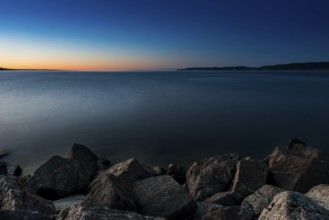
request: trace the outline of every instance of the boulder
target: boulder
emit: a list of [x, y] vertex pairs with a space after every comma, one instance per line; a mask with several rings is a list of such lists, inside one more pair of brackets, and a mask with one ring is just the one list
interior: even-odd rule
[[310, 198], [314, 201], [319, 205], [329, 210], [329, 185], [322, 184], [317, 186], [316, 186], [310, 189], [305, 195]]
[[268, 182], [270, 184], [275, 185], [287, 190], [297, 191], [302, 193], [306, 193], [311, 187], [321, 184], [329, 184], [329, 158], [327, 154], [323, 153], [316, 149], [306, 146], [304, 142], [294, 140], [290, 142], [290, 143], [287, 149], [281, 149], [277, 147], [264, 161], [269, 167]]
[[83, 204], [92, 205], [105, 205], [110, 208], [121, 210], [137, 211], [137, 208], [134, 196], [133, 186], [130, 182], [125, 179], [118, 177], [113, 174], [108, 170], [100, 176], [99, 176], [97, 181], [93, 186], [91, 190], [88, 194]]
[[143, 216], [139, 214], [132, 212], [128, 211], [124, 211], [114, 210], [108, 207], [103, 205], [91, 206], [81, 204], [78, 204], [74, 205], [69, 208], [62, 210], [59, 214], [57, 218], [57, 220], [77, 220], [75, 219], [84, 220], [165, 220], [165, 219], [157, 217], [153, 217]]
[[152, 173], [150, 173], [135, 159], [134, 158], [115, 164], [108, 169], [108, 171], [116, 176], [127, 180], [131, 182], [132, 183], [138, 180], [141, 180], [152, 176]]
[[86, 168], [80, 161], [63, 158], [58, 156], [54, 156], [37, 169], [32, 177], [26, 181], [25, 186], [32, 189], [39, 195], [44, 198], [53, 200], [57, 199], [76, 193], [81, 192], [85, 192], [87, 189], [90, 181], [92, 177], [91, 173]]
[[203, 219], [206, 215], [222, 207], [223, 206], [215, 204], [204, 202], [197, 202], [197, 208], [194, 215], [194, 220], [199, 220]]
[[260, 189], [246, 197], [243, 201], [243, 203], [248, 203], [253, 209], [254, 216], [259, 216], [263, 210], [264, 208], [268, 207], [268, 206], [276, 195], [284, 191], [283, 189], [270, 185], [264, 185], [264, 186], [260, 188]]
[[[0, 176], [0, 210], [5, 211], [10, 210], [15, 211], [19, 210], [25, 213], [34, 213], [37, 215], [42, 215], [50, 217], [45, 219], [48, 219], [55, 214], [55, 208], [52, 202], [39, 197], [29, 192], [22, 190], [20, 186], [17, 183], [16, 177], [12, 176]], [[16, 214], [8, 211], [9, 212], [2, 212], [1, 216], [16, 216]], [[0, 218], [1, 220], [6, 218]], [[18, 213], [17, 215], [22, 215]]]
[[236, 192], [232, 191], [227, 191], [229, 192], [221, 192], [217, 193], [210, 197], [205, 200], [205, 202], [210, 203], [212, 203], [224, 206], [239, 206], [241, 203], [243, 199], [243, 196], [240, 194]]
[[192, 165], [187, 172], [187, 185], [190, 193], [195, 200], [201, 201], [213, 195], [218, 192], [226, 191], [229, 187], [234, 175], [237, 162], [238, 162], [239, 158], [238, 154], [226, 154], [204, 159]]
[[311, 199], [301, 193], [295, 192], [286, 191], [278, 194], [274, 198], [269, 206], [263, 210], [261, 214], [258, 219], [261, 220], [271, 220], [275, 219], [280, 220], [284, 220], [288, 219], [295, 220], [303, 219], [322, 220], [329, 219], [329, 210], [322, 207], [317, 204]]
[[233, 187], [233, 191], [237, 192], [242, 195], [246, 196], [252, 193], [257, 190], [265, 184], [267, 176], [267, 166], [263, 163], [257, 162], [249, 158], [245, 158], [238, 162], [237, 165], [234, 181]]
[[248, 204], [244, 204], [240, 206], [234, 206], [222, 207], [216, 210], [205, 216], [202, 220], [251, 220], [253, 216], [253, 212], [251, 207]]
[[83, 145], [74, 143], [70, 150], [69, 154], [68, 159], [80, 161], [86, 171], [91, 178], [92, 178], [97, 174], [98, 170], [98, 163], [97, 165], [98, 160], [97, 156], [87, 147]]
[[196, 206], [195, 202], [186, 189], [176, 182], [173, 178], [168, 175], [164, 175], [160, 176], [148, 178], [140, 181], [135, 182], [134, 188], [136, 200], [142, 214], [153, 216], [157, 216], [164, 217], [170, 219], [184, 219], [193, 215]]
[[57, 212], [58, 212], [66, 208], [68, 208], [72, 206], [73, 205], [78, 204], [84, 201], [84, 200], [86, 196], [82, 194], [75, 194], [77, 195], [73, 195], [66, 197], [62, 198], [58, 200], [53, 201], [55, 207]]

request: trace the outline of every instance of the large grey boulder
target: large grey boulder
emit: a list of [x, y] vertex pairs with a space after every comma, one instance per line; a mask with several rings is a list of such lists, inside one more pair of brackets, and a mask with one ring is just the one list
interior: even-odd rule
[[125, 161], [115, 164], [108, 169], [107, 171], [113, 174], [118, 177], [125, 179], [131, 182], [132, 183], [138, 180], [140, 180], [153, 176], [153, 173], [149, 172], [140, 164], [138, 160], [132, 158]]
[[269, 169], [269, 183], [273, 184], [285, 189], [305, 193], [314, 186], [321, 184], [329, 184], [329, 158], [327, 154], [323, 153], [316, 149], [310, 147], [305, 144], [297, 139], [293, 139], [289, 144], [287, 149], [281, 149], [277, 147], [264, 161], [268, 165]]
[[310, 189], [305, 195], [310, 198], [314, 201], [319, 205], [329, 210], [329, 185], [322, 184], [317, 186], [316, 186]]
[[213, 195], [218, 192], [222, 192], [228, 189], [233, 178], [234, 177], [236, 165], [240, 157], [236, 154], [225, 154], [221, 155], [204, 159], [192, 165], [187, 172], [187, 181], [186, 181], [189, 191], [193, 198], [197, 200], [201, 201]]
[[297, 192], [291, 192], [287, 191], [278, 194], [274, 198], [271, 203], [261, 214], [258, 219], [261, 220], [274, 220], [272, 219], [281, 220], [310, 220], [308, 219], [317, 220], [329, 220], [329, 210], [325, 209], [314, 202], [313, 200], [302, 194]]
[[212, 203], [224, 206], [239, 206], [243, 200], [244, 197], [240, 194], [236, 192], [232, 191], [229, 191], [225, 192], [221, 192], [217, 193], [210, 197], [205, 200], [205, 202]]
[[[35, 216], [45, 216], [45, 219], [51, 219], [51, 216], [55, 214], [55, 208], [52, 201], [46, 200], [35, 195], [29, 192], [22, 190], [21, 188], [17, 183], [16, 177], [12, 176], [0, 176], [0, 208], [1, 212], [0, 216], [2, 216], [0, 219], [6, 219], [4, 216], [8, 216], [8, 218], [11, 216], [20, 216], [24, 213], [31, 213], [29, 214], [35, 213]], [[16, 214], [10, 211], [17, 211], [20, 210], [20, 212]]]
[[139, 181], [135, 182], [134, 189], [137, 203], [140, 208], [142, 214], [153, 216], [157, 216], [164, 217], [170, 219], [184, 219], [190, 216], [192, 216], [196, 207], [196, 203], [185, 188], [184, 188], [179, 184], [171, 177], [167, 175], [152, 177]]
[[125, 179], [116, 176], [110, 172], [107, 171], [101, 175], [97, 180], [88, 194], [84, 202], [82, 203], [89, 205], [105, 205], [110, 208], [114, 209], [123, 210], [137, 211], [137, 207], [136, 204], [133, 190], [133, 186], [130, 182]]
[[37, 169], [32, 177], [26, 181], [25, 186], [32, 189], [39, 195], [44, 198], [55, 200], [75, 193], [88, 190], [87, 189], [90, 181], [92, 177], [89, 171], [85, 169], [85, 166], [77, 160], [73, 160], [64, 158], [58, 156], [54, 156]]
[[90, 206], [81, 204], [77, 204], [75, 205], [74, 205], [69, 208], [62, 210], [59, 214], [57, 218], [57, 220], [78, 220], [76, 219], [83, 220], [165, 220], [164, 218], [154, 217], [143, 216], [139, 214], [133, 212], [127, 211], [123, 211], [115, 210], [103, 205], [98, 205]]
[[248, 203], [253, 208], [254, 216], [259, 216], [263, 210], [264, 208], [268, 207], [271, 202], [276, 195], [284, 191], [283, 189], [270, 185], [264, 185], [264, 186], [260, 188], [260, 189], [246, 197], [243, 201], [243, 203]]
[[91, 178], [95, 176], [97, 174], [98, 170], [98, 158], [89, 148], [85, 146], [80, 144], [74, 143], [70, 150], [69, 154], [68, 159], [76, 160], [80, 161], [88, 173]]
[[205, 216], [202, 220], [251, 220], [253, 216], [253, 212], [251, 207], [247, 204], [243, 204], [240, 206], [232, 206], [222, 207], [216, 210]]
[[255, 161], [249, 158], [245, 158], [245, 159], [240, 160], [237, 164], [236, 174], [235, 175], [233, 187], [233, 191], [237, 192], [242, 195], [246, 196], [252, 193], [257, 190], [265, 184], [267, 176], [267, 171], [268, 171], [267, 167], [264, 163], [258, 162]]

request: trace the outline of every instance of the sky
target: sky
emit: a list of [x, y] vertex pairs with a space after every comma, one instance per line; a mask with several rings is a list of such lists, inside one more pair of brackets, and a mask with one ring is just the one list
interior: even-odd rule
[[238, 65], [259, 66], [269, 64], [315, 61], [329, 61], [329, 0], [162, 0], [0, 0], [0, 66], [8, 68], [28, 68], [82, 70], [146, 70], [191, 67], [200, 66], [223, 66]]

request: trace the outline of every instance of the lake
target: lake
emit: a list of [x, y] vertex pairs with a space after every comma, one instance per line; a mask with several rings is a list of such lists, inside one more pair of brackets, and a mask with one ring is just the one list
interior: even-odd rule
[[243, 156], [249, 155], [261, 160], [276, 146], [286, 146], [290, 137], [298, 137], [313, 146], [329, 152], [329, 71], [316, 72], [252, 71], [213, 71], [133, 72], [76, 72], [54, 71], [0, 71], [0, 150], [9, 150], [11, 154], [4, 159], [21, 165], [28, 174], [53, 155], [66, 156], [72, 143], [79, 143], [87, 146], [97, 154], [105, 157], [114, 162], [134, 157], [143, 162], [165, 166], [170, 163], [176, 163], [187, 165], [203, 157], [222, 153], [235, 152]]

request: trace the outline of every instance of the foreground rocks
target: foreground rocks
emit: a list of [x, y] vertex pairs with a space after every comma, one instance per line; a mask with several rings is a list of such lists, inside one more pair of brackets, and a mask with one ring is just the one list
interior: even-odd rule
[[168, 219], [183, 219], [193, 215], [196, 208], [196, 204], [195, 202], [186, 189], [185, 189], [180, 185], [171, 177], [167, 175], [162, 176], [154, 177], [146, 179], [141, 181], [137, 181], [134, 186], [135, 194], [137, 203], [141, 210], [142, 214], [153, 216], [159, 216], [164, 217]]
[[84, 220], [133, 220], [131, 219], [138, 220], [165, 220], [164, 218], [143, 216], [139, 214], [133, 212], [125, 211], [121, 211], [108, 208], [110, 207], [104, 206], [89, 206], [77, 204], [67, 209], [61, 211], [57, 218], [57, 220], [77, 220], [75, 219]]
[[33, 219], [53, 219], [55, 215], [55, 208], [52, 202], [41, 198], [34, 194], [21, 189], [17, 182], [17, 178], [13, 176], [5, 175], [7, 176], [0, 175], [0, 219], [19, 219], [25, 216], [29, 216]]
[[295, 138], [289, 142], [287, 148], [275, 148], [273, 152], [262, 161], [257, 161], [247, 157], [242, 159], [236, 154], [225, 154], [203, 159], [186, 169], [176, 164], [170, 164], [166, 170], [157, 166], [141, 164], [138, 160], [133, 158], [119, 163], [113, 164], [105, 158], [100, 158], [84, 145], [74, 144], [71, 148], [67, 158], [54, 156], [37, 169], [31, 178], [14, 176], [15, 172], [8, 168], [7, 163], [0, 163], [0, 219], [72, 219], [137, 219], [200, 220], [227, 219], [231, 220], [280, 219], [329, 219], [329, 155], [310, 147], [302, 141]]
[[227, 190], [234, 176], [236, 165], [240, 157], [236, 154], [225, 154], [214, 157], [207, 158], [198, 162], [193, 164], [189, 169], [187, 173], [187, 184], [189, 191], [193, 197], [197, 200], [201, 201], [218, 192], [222, 192]]
[[311, 199], [304, 195], [297, 192], [282, 192], [274, 197], [274, 198], [270, 205], [265, 209], [263, 211], [258, 219], [261, 220], [270, 220], [274, 219], [281, 220], [290, 219], [297, 220], [301, 219], [324, 220], [329, 219], [329, 210], [326, 209], [320, 206]]

